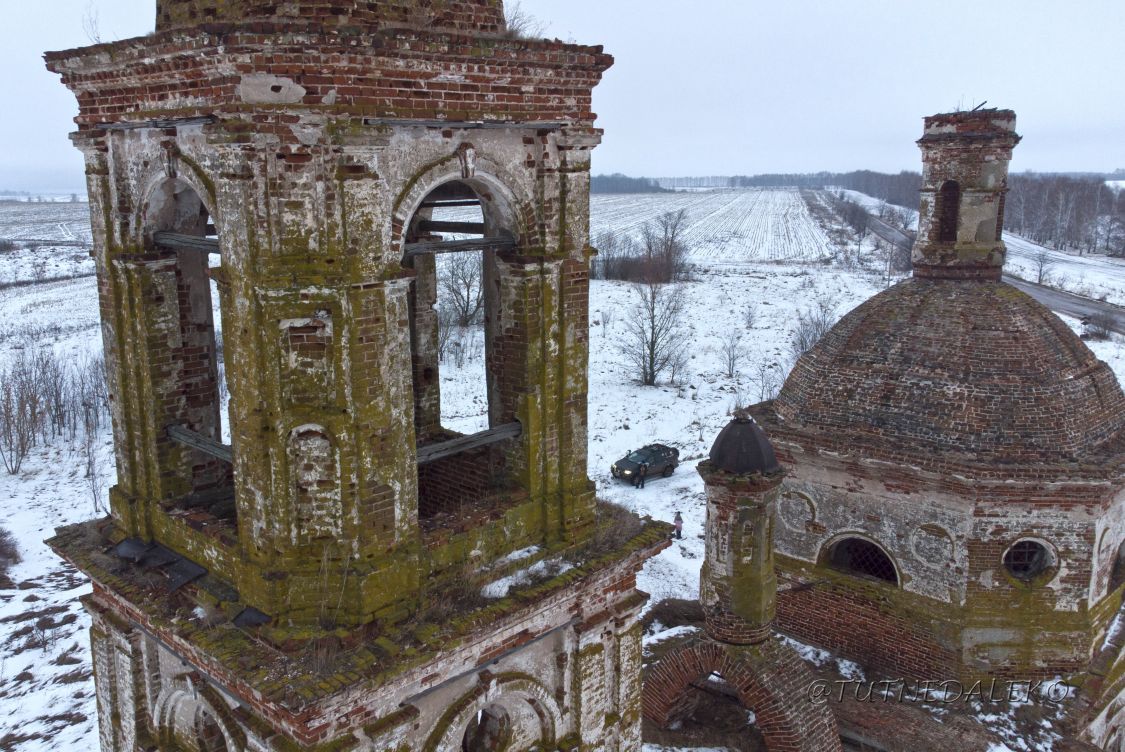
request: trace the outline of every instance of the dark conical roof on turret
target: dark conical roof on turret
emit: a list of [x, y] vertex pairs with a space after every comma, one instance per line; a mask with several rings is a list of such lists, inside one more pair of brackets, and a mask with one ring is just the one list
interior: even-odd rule
[[709, 455], [711, 462], [716, 469], [739, 475], [758, 473], [769, 475], [780, 471], [781, 467], [776, 458], [772, 445], [765, 433], [752, 418], [744, 413], [739, 413], [720, 433], [712, 447]]

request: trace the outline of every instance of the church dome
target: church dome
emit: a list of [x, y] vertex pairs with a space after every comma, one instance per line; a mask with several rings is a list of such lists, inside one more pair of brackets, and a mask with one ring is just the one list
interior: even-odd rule
[[1111, 370], [1052, 312], [1016, 288], [1000, 281], [914, 278], [886, 290], [849, 313], [811, 350], [798, 360], [774, 405], [778, 421], [795, 429], [834, 434], [838, 440], [877, 444], [898, 450], [953, 452], [1019, 463], [1082, 457], [1118, 435], [1125, 424], [1125, 397]]
[[720, 432], [709, 453], [709, 458], [716, 469], [737, 475], [760, 473], [764, 475], [771, 475], [780, 471], [781, 467], [776, 458], [773, 447], [765, 433], [750, 416], [740, 413]]

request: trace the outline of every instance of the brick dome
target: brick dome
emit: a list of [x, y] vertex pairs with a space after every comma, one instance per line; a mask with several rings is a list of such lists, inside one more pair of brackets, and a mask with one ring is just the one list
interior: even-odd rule
[[1083, 457], [1119, 434], [1125, 423], [1125, 397], [1111, 370], [1052, 312], [1016, 288], [1000, 281], [911, 278], [870, 299], [843, 318], [818, 345], [799, 359], [774, 405], [778, 421], [802, 432], [833, 433], [834, 443], [853, 441], [884, 446], [893, 451], [951, 452], [1012, 462], [1059, 460]]

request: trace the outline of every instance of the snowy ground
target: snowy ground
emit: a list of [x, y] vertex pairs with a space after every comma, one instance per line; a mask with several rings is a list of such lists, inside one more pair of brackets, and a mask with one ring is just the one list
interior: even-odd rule
[[[87, 618], [77, 599], [89, 591], [88, 583], [42, 544], [55, 527], [95, 516], [91, 492], [79, 446], [60, 440], [34, 450], [17, 477], [0, 471], [0, 523], [18, 538], [23, 559], [11, 572], [16, 590], [0, 590], [0, 715], [0, 750], [95, 750], [96, 716], [90, 667]], [[58, 355], [77, 364], [101, 350], [94, 277], [0, 290], [0, 364], [18, 351], [52, 347]], [[113, 481], [111, 437], [107, 429], [96, 440], [102, 490]]]
[[[589, 471], [602, 497], [665, 521], [682, 511], [685, 537], [647, 565], [638, 584], [657, 600], [667, 597], [695, 598], [703, 549], [704, 501], [702, 481], [694, 470], [736, 405], [756, 402], [777, 385], [789, 363], [788, 336], [797, 312], [822, 303], [841, 315], [886, 286], [879, 272], [822, 263], [837, 253], [794, 191], [751, 191], [594, 197], [593, 232], [613, 227], [636, 233], [644, 222], [669, 209], [688, 208], [697, 276], [683, 286], [687, 300], [683, 337], [691, 344], [687, 370], [676, 383], [642, 388], [634, 380], [621, 347], [634, 292], [628, 283], [593, 281], [591, 288]], [[78, 449], [59, 443], [38, 449], [17, 477], [0, 472], [0, 524], [17, 534], [25, 560], [11, 573], [19, 588], [0, 592], [0, 750], [95, 750], [96, 716], [89, 665], [87, 620], [76, 599], [89, 588], [41, 543], [58, 526], [94, 516], [91, 491]], [[89, 276], [13, 287], [1, 283], [35, 280], [36, 264], [49, 263], [61, 274], [89, 274], [89, 262], [80, 247], [43, 247], [0, 254], [0, 365], [19, 350], [49, 347], [77, 362], [100, 350], [94, 278]], [[484, 410], [483, 355], [467, 332], [461, 367], [450, 357], [442, 365], [443, 413], [451, 428], [472, 427]], [[71, 205], [0, 205], [0, 237], [65, 240], [89, 238], [88, 229]], [[671, 478], [653, 478], [642, 491], [611, 479], [609, 465], [628, 451], [657, 440], [679, 447], [683, 464]], [[744, 351], [735, 376], [728, 377], [722, 364], [721, 336], [732, 329], [741, 332]], [[1125, 378], [1125, 351], [1118, 342], [1092, 344], [1099, 356]], [[99, 438], [102, 490], [113, 481], [110, 436], [106, 431]], [[1104, 263], [1097, 274], [1112, 278], [1114, 268]], [[746, 310], [753, 309], [753, 326], [746, 326]], [[39, 216], [26, 207], [42, 208], [49, 216]]]
[[1039, 280], [1040, 258], [1046, 258], [1042, 283], [1069, 292], [1119, 305], [1125, 305], [1125, 259], [1113, 258], [1102, 255], [1079, 255], [1075, 253], [1049, 250], [1012, 233], [1005, 233], [1004, 238], [1008, 251], [1005, 272], [1035, 282]]

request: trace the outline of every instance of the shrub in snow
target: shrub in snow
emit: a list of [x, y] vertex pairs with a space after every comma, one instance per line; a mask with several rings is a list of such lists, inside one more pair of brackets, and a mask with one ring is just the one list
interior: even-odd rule
[[14, 536], [6, 529], [0, 528], [0, 576], [6, 576], [11, 566], [20, 562], [21, 558]]

